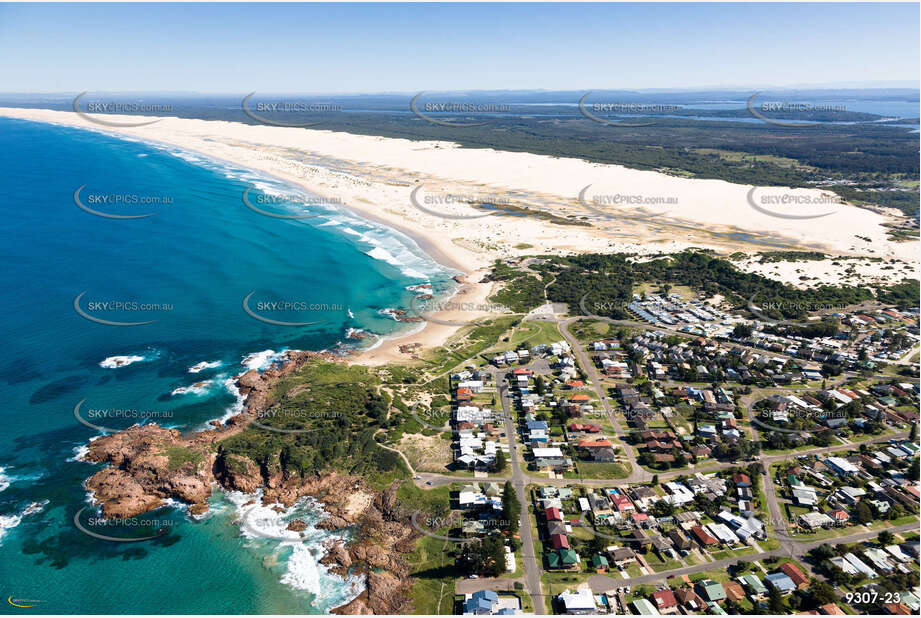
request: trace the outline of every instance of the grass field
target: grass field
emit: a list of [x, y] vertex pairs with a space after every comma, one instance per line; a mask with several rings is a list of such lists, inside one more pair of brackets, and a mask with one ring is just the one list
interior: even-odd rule
[[413, 567], [411, 575], [415, 578], [411, 593], [415, 614], [454, 614], [454, 584], [456, 575], [453, 558], [448, 555], [448, 550], [453, 546], [452, 542], [423, 535], [416, 543], [415, 550], [407, 556], [407, 560]]

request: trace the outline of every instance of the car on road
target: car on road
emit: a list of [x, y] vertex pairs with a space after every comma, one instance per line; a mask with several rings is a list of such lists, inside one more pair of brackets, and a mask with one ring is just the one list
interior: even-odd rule
[[427, 481], [426, 480], [425, 485], [430, 486], [432, 485], [432, 481]]

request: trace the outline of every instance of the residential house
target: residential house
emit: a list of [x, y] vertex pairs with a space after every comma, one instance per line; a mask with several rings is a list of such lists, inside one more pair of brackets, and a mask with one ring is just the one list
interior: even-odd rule
[[695, 589], [702, 598], [706, 601], [712, 603], [718, 602], [726, 599], [726, 593], [722, 584], [718, 582], [709, 579], [705, 579], [700, 581], [695, 585]]
[[766, 599], [768, 595], [768, 591], [766, 587], [756, 575], [752, 574], [747, 574], [738, 578], [738, 580], [748, 591], [749, 596], [752, 601], [758, 601]]
[[653, 593], [652, 598], [656, 608], [660, 614], [665, 615], [678, 613], [678, 601], [673, 591], [669, 589], [664, 590], [659, 590]]
[[567, 588], [563, 593], [559, 594], [557, 598], [565, 614], [570, 615], [590, 615], [598, 613], [598, 608], [593, 592], [588, 588], [582, 588], [571, 593]]
[[781, 565], [780, 570], [790, 578], [798, 589], [806, 587], [809, 583], [809, 579], [797, 565], [788, 562]]
[[691, 588], [681, 588], [675, 591], [676, 600], [690, 613], [697, 613], [703, 610], [705, 606], [704, 600]]
[[797, 588], [797, 587], [788, 575], [782, 572], [779, 572], [770, 574], [765, 577], [765, 581], [773, 588], [783, 595], [789, 594]]

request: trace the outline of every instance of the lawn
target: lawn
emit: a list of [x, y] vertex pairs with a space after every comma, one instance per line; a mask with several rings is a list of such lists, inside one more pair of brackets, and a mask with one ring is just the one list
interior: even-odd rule
[[448, 550], [454, 545], [452, 542], [427, 536], [423, 536], [417, 540], [415, 550], [406, 557], [412, 568], [411, 574], [414, 578], [411, 594], [415, 614], [454, 614], [454, 584], [457, 574], [454, 564], [454, 559], [448, 556]]
[[577, 467], [577, 471], [572, 478], [578, 478], [582, 477], [596, 479], [620, 479], [627, 478], [631, 472], [631, 465], [627, 462], [622, 463], [614, 462], [589, 462], [577, 461], [573, 463]]
[[660, 572], [673, 570], [682, 568], [683, 565], [677, 560], [670, 560], [663, 563], [655, 564], [649, 563], [655, 572]]

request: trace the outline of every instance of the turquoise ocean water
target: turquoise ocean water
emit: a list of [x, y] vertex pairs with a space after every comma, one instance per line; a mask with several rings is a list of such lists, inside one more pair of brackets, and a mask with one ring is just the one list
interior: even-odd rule
[[[168, 533], [146, 542], [112, 543], [85, 535], [74, 526], [73, 516], [90, 504], [81, 483], [99, 467], [77, 460], [86, 443], [101, 432], [78, 423], [73, 411], [79, 401], [84, 419], [97, 410], [110, 411], [91, 421], [116, 430], [133, 424], [140, 416], [119, 417], [111, 410], [133, 410], [164, 425], [191, 431], [230, 413], [239, 402], [229, 379], [247, 368], [265, 367], [285, 349], [334, 350], [359, 343], [345, 338], [350, 328], [388, 336], [415, 325], [398, 324], [380, 310], [409, 307], [410, 286], [431, 282], [436, 292], [450, 290], [452, 272], [434, 262], [404, 235], [358, 218], [336, 204], [326, 204], [276, 180], [189, 153], [94, 132], [0, 118], [0, 166], [4, 181], [0, 302], [4, 330], [0, 365], [0, 552], [1, 613], [324, 613], [360, 591], [360, 582], [341, 579], [317, 563], [328, 533], [313, 531], [307, 543], [264, 538], [241, 529], [239, 521], [247, 496], [215, 494], [211, 513], [197, 522], [176, 504], [152, 513]], [[317, 505], [303, 504], [289, 514], [315, 523], [323, 516]], [[250, 210], [241, 198], [248, 187], [250, 205], [279, 216], [317, 214], [311, 219], [274, 218]], [[79, 203], [101, 214], [154, 216], [130, 219], [100, 217], [78, 207], [73, 196], [80, 187]], [[271, 324], [251, 317], [242, 307], [247, 295], [249, 309], [268, 320], [312, 324], [301, 326]], [[130, 327], [103, 324], [95, 320], [149, 323]], [[36, 607], [24, 611], [8, 604], [7, 597]]]

